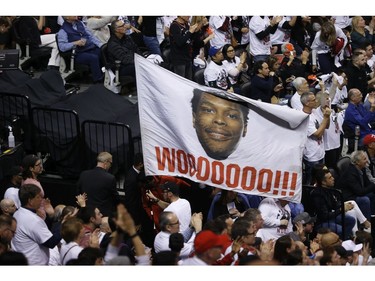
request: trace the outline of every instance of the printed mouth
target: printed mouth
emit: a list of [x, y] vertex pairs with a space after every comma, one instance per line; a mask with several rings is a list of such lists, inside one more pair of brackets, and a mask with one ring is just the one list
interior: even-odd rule
[[215, 130], [216, 131], [210, 130], [206, 130], [206, 132], [210, 137], [212, 139], [223, 141], [227, 140], [231, 138], [231, 134], [228, 133], [223, 131], [219, 131]]

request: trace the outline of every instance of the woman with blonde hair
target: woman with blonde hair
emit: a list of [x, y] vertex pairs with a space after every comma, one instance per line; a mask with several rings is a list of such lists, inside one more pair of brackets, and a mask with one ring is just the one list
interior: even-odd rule
[[374, 43], [374, 35], [373, 37], [374, 30], [374, 26], [370, 25], [368, 29], [366, 29], [366, 25], [365, 21], [362, 16], [356, 16], [352, 18], [352, 24], [351, 41], [352, 50], [354, 50], [358, 48], [363, 48], [365, 44], [369, 42], [372, 44]]
[[343, 60], [344, 51], [343, 51], [348, 42], [348, 38], [340, 27], [336, 27], [332, 22], [328, 21], [323, 23], [320, 30], [316, 34], [313, 43], [311, 44], [312, 54], [312, 60], [313, 70], [316, 71], [318, 67], [317, 66], [317, 62], [319, 63], [319, 67], [320, 71], [324, 74], [331, 73], [332, 71], [336, 71], [340, 64], [339, 62]]

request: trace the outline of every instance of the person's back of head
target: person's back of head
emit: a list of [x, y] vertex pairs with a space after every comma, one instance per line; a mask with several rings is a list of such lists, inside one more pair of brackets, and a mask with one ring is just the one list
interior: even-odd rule
[[274, 259], [280, 262], [280, 264], [284, 264], [285, 265], [287, 263], [288, 253], [291, 250], [293, 242], [292, 238], [288, 235], [285, 235], [278, 238], [275, 243], [274, 250]]
[[366, 231], [362, 230], [358, 230], [355, 234], [355, 236], [354, 240], [355, 244], [359, 244], [362, 243], [363, 245], [368, 244], [371, 252], [373, 248], [373, 238], [372, 234]]
[[184, 246], [184, 238], [182, 234], [178, 232], [176, 233], [172, 233], [169, 238], [169, 248], [174, 252], [179, 253]]
[[68, 243], [72, 242], [78, 239], [80, 234], [83, 227], [83, 223], [81, 219], [73, 217], [68, 219], [62, 224], [61, 229], [61, 235], [67, 244]]
[[248, 229], [251, 225], [250, 221], [248, 219], [241, 217], [237, 219], [233, 223], [231, 231], [231, 236], [232, 240], [234, 240], [242, 236], [246, 236], [250, 233], [248, 233]]
[[26, 206], [29, 202], [29, 200], [34, 198], [39, 194], [41, 193], [41, 189], [37, 186], [33, 184], [26, 184], [22, 186], [21, 187], [19, 191], [19, 197], [21, 204], [22, 207]]
[[18, 265], [20, 266], [24, 265], [28, 265], [28, 261], [26, 257], [23, 253], [19, 252], [11, 251], [6, 251], [0, 255], [0, 265], [6, 265], [11, 266]]
[[104, 253], [102, 249], [98, 248], [90, 247], [86, 247], [79, 253], [78, 258], [78, 259], [85, 260], [87, 261], [89, 265], [99, 265], [103, 263]]
[[155, 253], [153, 256], [152, 261], [152, 265], [177, 265], [178, 261], [178, 256], [176, 252], [172, 251], [160, 251], [162, 252]]
[[90, 220], [93, 216], [95, 219], [95, 208], [91, 206], [87, 206], [80, 208], [76, 216], [82, 220], [84, 224], [89, 224], [90, 222]]

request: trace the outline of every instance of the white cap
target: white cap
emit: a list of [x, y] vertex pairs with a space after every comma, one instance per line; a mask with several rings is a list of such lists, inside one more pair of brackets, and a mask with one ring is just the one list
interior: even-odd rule
[[356, 252], [362, 249], [363, 245], [362, 243], [358, 244], [355, 244], [354, 241], [350, 240], [346, 240], [342, 242], [342, 246], [348, 251], [351, 251]]

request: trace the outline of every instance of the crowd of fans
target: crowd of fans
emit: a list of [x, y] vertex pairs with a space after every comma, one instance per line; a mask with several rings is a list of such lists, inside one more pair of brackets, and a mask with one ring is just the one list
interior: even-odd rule
[[[114, 67], [116, 61], [121, 61], [120, 75], [135, 76], [134, 53], [158, 55], [163, 59], [160, 65], [190, 80], [202, 81], [205, 85], [266, 102], [301, 110], [310, 116], [303, 158], [303, 183], [314, 188], [310, 195], [312, 209], [307, 211], [302, 203], [293, 203], [282, 199], [266, 198], [203, 186], [178, 178], [161, 176], [147, 177], [144, 173], [142, 154], [136, 154], [133, 167], [126, 173], [124, 189], [125, 195], [123, 199], [116, 193], [116, 180], [110, 173], [112, 155], [105, 151], [98, 155], [96, 168], [82, 173], [77, 183], [77, 206], [53, 205], [45, 196], [38, 177], [43, 171], [42, 162], [36, 155], [26, 155], [21, 165], [13, 168], [1, 187], [0, 244], [0, 264], [39, 265], [288, 265], [369, 265], [375, 263], [371, 230], [372, 218], [375, 214], [375, 79], [373, 54], [375, 17], [349, 16], [314, 17], [302, 16], [182, 16], [44, 17], [0, 17], [0, 49], [15, 48], [18, 43], [15, 37], [14, 22], [34, 49], [47, 46], [51, 48], [47, 69], [60, 69], [61, 53], [75, 48], [77, 61], [90, 67], [93, 83], [103, 83], [100, 48], [107, 43], [109, 63]], [[196, 192], [204, 190], [206, 203], [199, 211], [192, 199], [184, 196], [186, 188]], [[350, 155], [350, 162], [345, 170], [340, 170], [336, 163], [345, 155]], [[330, 191], [340, 189], [342, 197]]]

